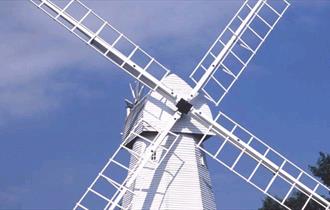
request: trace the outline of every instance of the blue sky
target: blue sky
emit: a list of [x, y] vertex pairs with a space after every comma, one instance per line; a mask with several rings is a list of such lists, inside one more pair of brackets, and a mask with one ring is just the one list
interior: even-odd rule
[[[87, 47], [27, 1], [11, 1], [1, 0], [0, 5], [0, 57], [1, 63], [0, 88], [0, 209], [69, 209], [75, 203], [120, 142], [120, 136], [125, 116], [124, 99], [129, 97], [128, 77], [116, 67]], [[298, 1], [291, 1], [292, 5], [286, 14], [221, 105], [221, 110], [240, 123], [301, 167], [307, 170], [307, 165], [315, 163], [319, 151], [330, 152], [330, 85], [329, 81], [330, 57], [330, 43], [329, 39], [330, 25], [330, 3], [326, 1]], [[88, 5], [138, 44], [174, 72], [188, 79], [187, 72], [191, 71], [240, 5], [241, 1], [85, 1]], [[263, 195], [218, 164], [209, 161], [212, 181], [215, 188], [216, 198], [219, 209], [255, 209], [260, 206]]]

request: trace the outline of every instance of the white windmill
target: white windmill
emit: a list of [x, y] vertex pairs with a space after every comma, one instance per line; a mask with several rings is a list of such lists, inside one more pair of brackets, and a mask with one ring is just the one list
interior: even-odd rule
[[[192, 87], [167, 69], [107, 22], [78, 0], [64, 1], [30, 0], [38, 7], [98, 52], [151, 90], [146, 96], [130, 104], [130, 112], [126, 120], [122, 143], [75, 206], [74, 209], [216, 209], [209, 175], [204, 155], [209, 156], [288, 209], [304, 209], [309, 206], [316, 206], [325, 210], [330, 210], [330, 202], [321, 195], [325, 192], [330, 192], [328, 188], [302, 170], [226, 115], [220, 112], [213, 117], [207, 102], [212, 101], [217, 107], [289, 6], [286, 0], [246, 0], [239, 10], [214, 43], [190, 76], [196, 86]], [[299, 191], [306, 199], [300, 207], [290, 207], [287, 202], [290, 195]], [[204, 148], [203, 144], [210, 136], [214, 136], [212, 148]], [[223, 158], [223, 154], [228, 148], [232, 150], [231, 159]], [[279, 187], [282, 193], [277, 195]]]

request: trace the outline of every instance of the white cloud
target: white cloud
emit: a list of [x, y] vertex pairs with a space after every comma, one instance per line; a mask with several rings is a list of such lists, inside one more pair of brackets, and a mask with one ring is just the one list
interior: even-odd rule
[[[0, 59], [1, 63], [0, 86], [0, 121], [4, 122], [7, 118], [32, 116], [40, 112], [40, 110], [47, 111], [60, 107], [61, 101], [57, 94], [49, 94], [50, 84], [58, 85], [53, 80], [54, 75], [60, 73], [65, 69], [77, 68], [86, 70], [90, 67], [102, 69], [113, 65], [101, 62], [97, 54], [86, 48], [81, 42], [62, 28], [43, 13], [27, 1], [4, 1], [0, 9], [0, 24], [2, 28], [0, 35]], [[165, 51], [171, 54], [182, 47], [189, 48], [199, 48], [204, 37], [214, 31], [219, 32], [223, 17], [230, 17], [234, 10], [239, 4], [225, 1], [221, 2], [211, 1], [207, 2], [203, 1], [137, 1], [86, 1], [95, 11], [108, 20], [143, 47], [150, 49], [154, 52], [158, 51]], [[168, 44], [162, 40], [172, 40]], [[70, 78], [67, 78], [66, 84], [70, 83]], [[71, 88], [69, 84], [62, 87]], [[67, 89], [60, 90], [64, 93]], [[212, 37], [217, 36], [213, 33]], [[178, 59], [177, 56], [172, 58]], [[210, 40], [209, 44], [214, 40]]]
[[[69, 68], [86, 69], [90, 67], [101, 69], [113, 65], [101, 62], [98, 55], [85, 47], [80, 41], [66, 31], [27, 1], [3, 1], [0, 10], [0, 24], [2, 28], [0, 34], [0, 59], [1, 63], [0, 86], [0, 121], [4, 121], [8, 117], [18, 117], [36, 114], [39, 109], [49, 111], [60, 106], [61, 102], [58, 96], [49, 95], [45, 85], [53, 82], [53, 75]], [[157, 58], [166, 53], [166, 58], [170, 59], [172, 63], [182, 63], [184, 67], [193, 68], [188, 63], [192, 60], [183, 60], [177, 56], [185, 54], [190, 54], [192, 49], [196, 50], [201, 55], [193, 59], [201, 57], [205, 50], [240, 5], [241, 1], [106, 1], [96, 1], [90, 0], [85, 2], [106, 20], [110, 20], [112, 24], [131, 38]], [[301, 5], [307, 7], [313, 6], [315, 12], [322, 12], [327, 4], [321, 0], [311, 4], [296, 1], [292, 4]], [[312, 14], [295, 16], [298, 21], [315, 23], [316, 21]], [[166, 61], [159, 61], [163, 63], [166, 67]], [[68, 78], [66, 84], [70, 83], [70, 78]], [[71, 85], [64, 85], [69, 89]], [[187, 55], [185, 59], [190, 59]]]

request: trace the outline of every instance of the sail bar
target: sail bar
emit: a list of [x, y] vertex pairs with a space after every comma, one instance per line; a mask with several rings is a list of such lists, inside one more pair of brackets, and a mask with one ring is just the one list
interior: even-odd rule
[[[162, 83], [161, 80], [169, 74], [169, 70], [144, 51], [137, 45], [86, 6], [78, 0], [64, 1], [54, 3], [50, 0], [29, 0], [51, 17], [67, 29], [106, 58], [111, 61], [134, 78], [153, 90], [158, 92], [165, 97], [172, 101], [176, 101], [177, 97], [173, 90]], [[58, 4], [62, 3], [66, 2], [64, 6], [59, 6]]]
[[198, 112], [194, 110], [192, 115], [210, 129], [208, 130], [217, 135], [217, 139], [214, 139], [210, 147], [201, 144], [206, 137], [207, 133], [202, 139], [199, 144], [199, 148], [205, 153], [215, 160], [223, 165], [250, 184], [262, 192], [267, 195], [286, 208], [291, 209], [293, 208], [290, 203], [288, 197], [299, 194], [304, 201], [299, 208], [295, 207], [294, 209], [303, 209], [307, 207], [315, 209], [323, 209], [328, 210], [330, 206], [330, 201], [323, 197], [329, 193], [330, 189], [321, 183], [316, 179], [294, 164], [254, 135], [224, 114], [220, 112], [215, 119], [209, 119]]

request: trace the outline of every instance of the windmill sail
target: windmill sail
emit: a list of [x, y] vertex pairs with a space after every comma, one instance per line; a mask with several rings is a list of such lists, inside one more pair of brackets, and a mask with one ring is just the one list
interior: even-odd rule
[[247, 0], [244, 3], [220, 35], [216, 40], [200, 62], [191, 73], [190, 77], [196, 85], [191, 94], [193, 96], [200, 92], [201, 90], [208, 96], [210, 100], [218, 106], [224, 97], [225, 96], [264, 42], [277, 23], [290, 5], [286, 0]]
[[[144, 167], [148, 167], [151, 170], [156, 170], [176, 142], [178, 135], [168, 131], [162, 131], [157, 128], [157, 125], [151, 125], [142, 119], [136, 125], [126, 137], [123, 142], [103, 168], [75, 206], [74, 209], [124, 209], [129, 209], [131, 204], [127, 199], [127, 197], [133, 197], [138, 190], [135, 185], [135, 181], [141, 171]], [[133, 138], [138, 138], [143, 140], [146, 144], [146, 148], [139, 153], [127, 146], [127, 142]], [[156, 131], [156, 135], [150, 136], [142, 134], [141, 127], [147, 124]], [[153, 160], [154, 151], [157, 151], [158, 155], [157, 161]], [[127, 158], [134, 157], [134, 160], [130, 162]], [[126, 200], [122, 200], [124, 195], [126, 196]], [[133, 167], [129, 164], [135, 163]], [[140, 186], [141, 189], [146, 186]]]
[[148, 54], [137, 45], [102, 18], [81, 2], [79, 0], [63, 1], [56, 1], [56, 3], [50, 0], [29, 0], [51, 17], [67, 29], [106, 58], [111, 61], [134, 78], [153, 90], [161, 92], [168, 98], [175, 101], [175, 95], [170, 88], [167, 87], [160, 81], [169, 74], [169, 70]]
[[[328, 210], [330, 207], [330, 201], [323, 197], [330, 192], [330, 189], [324, 185], [276, 151], [269, 146], [254, 135], [224, 114], [220, 112], [215, 119], [215, 121], [207, 119], [195, 111], [194, 116], [205, 122], [205, 126], [208, 126], [210, 131], [217, 134], [216, 144], [214, 141], [211, 147], [200, 146], [198, 147], [213, 159], [220, 163], [250, 184], [288, 209], [305, 209], [306, 207], [318, 209], [324, 209]], [[290, 206], [288, 198], [297, 193], [301, 195], [303, 201], [301, 206]]]

